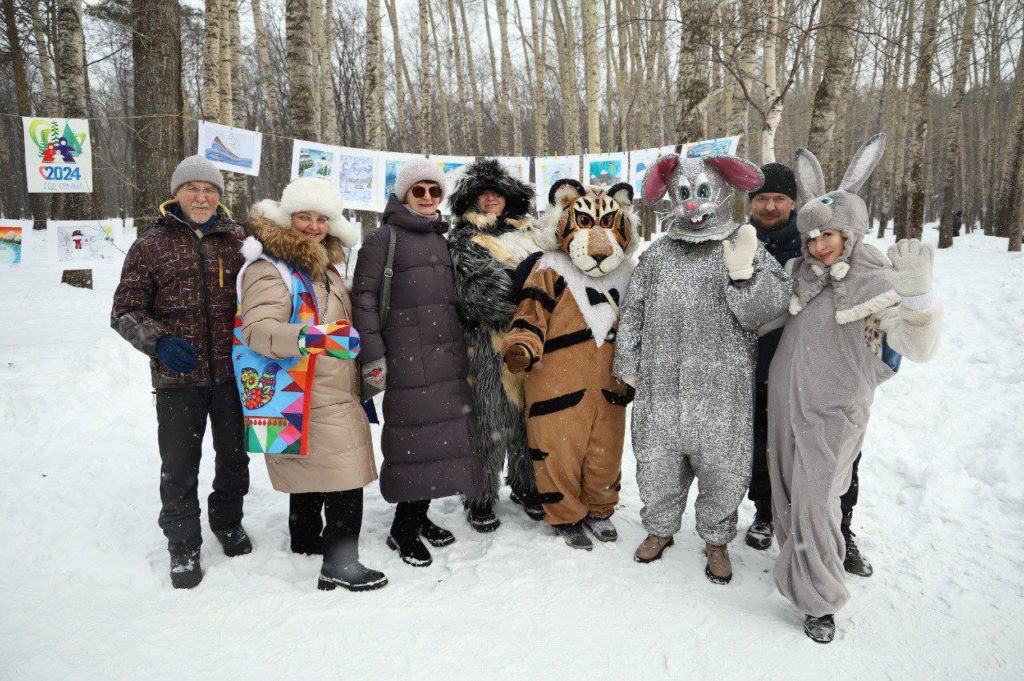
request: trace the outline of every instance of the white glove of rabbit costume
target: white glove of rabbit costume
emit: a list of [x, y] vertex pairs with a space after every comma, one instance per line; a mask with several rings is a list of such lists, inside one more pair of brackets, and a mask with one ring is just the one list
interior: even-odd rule
[[928, 309], [932, 303], [932, 273], [934, 254], [933, 248], [915, 239], [904, 239], [888, 248], [887, 254], [892, 264], [892, 268], [885, 268], [884, 275], [899, 295], [904, 298], [903, 304], [913, 309]]
[[723, 253], [729, 276], [734, 281], [743, 281], [751, 278], [753, 274], [753, 263], [755, 258], [758, 241], [755, 228], [749, 224], [744, 224], [737, 231], [735, 247], [728, 239], [722, 240]]

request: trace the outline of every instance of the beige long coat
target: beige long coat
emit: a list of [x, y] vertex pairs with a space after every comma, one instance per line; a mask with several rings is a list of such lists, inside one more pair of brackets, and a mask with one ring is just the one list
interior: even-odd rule
[[[359, 375], [357, 362], [320, 355], [316, 360], [311, 399], [308, 454], [303, 456], [266, 455], [269, 475], [274, 489], [287, 493], [330, 492], [361, 488], [378, 478], [369, 425], [359, 399]], [[245, 270], [241, 287], [242, 337], [251, 349], [269, 358], [282, 359], [300, 356], [298, 338], [302, 325], [290, 323], [292, 312], [291, 295], [275, 265], [259, 259]], [[329, 235], [321, 244], [315, 244], [288, 227], [283, 227], [258, 214], [251, 217], [246, 226], [247, 232], [261, 243], [265, 255], [311, 273], [322, 323], [353, 319], [349, 294], [337, 272], [327, 266], [328, 260], [338, 261], [341, 249], [340, 241]]]

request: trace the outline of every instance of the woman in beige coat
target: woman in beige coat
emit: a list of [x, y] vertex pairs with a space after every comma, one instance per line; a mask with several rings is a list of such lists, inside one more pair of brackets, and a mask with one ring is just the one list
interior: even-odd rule
[[363, 487], [377, 478], [368, 420], [359, 400], [359, 373], [354, 358], [358, 352], [358, 334], [351, 329], [351, 304], [346, 286], [333, 264], [344, 258], [343, 247], [356, 244], [356, 230], [344, 219], [338, 188], [319, 178], [299, 178], [287, 186], [280, 202], [265, 200], [252, 207], [246, 226], [249, 237], [242, 249], [247, 261], [239, 275], [239, 321], [235, 357], [245, 411], [246, 441], [250, 453], [264, 452], [273, 488], [290, 494], [290, 529], [292, 551], [325, 555], [318, 586], [326, 590], [339, 586], [352, 590], [376, 589], [388, 583], [384, 575], [358, 562], [358, 537], [362, 519]]

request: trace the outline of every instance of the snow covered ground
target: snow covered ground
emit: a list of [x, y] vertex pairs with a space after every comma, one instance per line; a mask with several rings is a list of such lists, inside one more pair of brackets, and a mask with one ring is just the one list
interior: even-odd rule
[[[502, 495], [499, 531], [481, 536], [468, 528], [455, 498], [434, 503], [432, 516], [458, 536], [425, 570], [408, 567], [383, 545], [392, 512], [373, 485], [368, 490], [361, 550], [364, 563], [385, 570], [391, 582], [383, 591], [359, 594], [315, 590], [319, 560], [287, 552], [287, 498], [271, 490], [262, 460], [254, 460], [245, 523], [257, 546], [251, 555], [228, 560], [207, 529], [202, 555], [206, 577], [194, 591], [171, 590], [164, 539], [156, 524], [159, 502], [155, 416], [145, 359], [108, 328], [108, 315], [117, 272], [98, 273], [95, 292], [68, 288], [44, 264], [42, 243], [23, 271], [0, 271], [5, 300], [0, 308], [0, 419], [0, 679], [490, 679], [1024, 678], [1024, 351], [1024, 256], [1005, 253], [1006, 241], [972, 234], [936, 256], [936, 291], [946, 307], [946, 331], [940, 353], [930, 365], [905, 364], [898, 376], [879, 390], [861, 469], [862, 491], [854, 523], [860, 545], [877, 570], [871, 579], [850, 578], [852, 601], [837, 617], [838, 637], [830, 647], [813, 644], [801, 632], [802, 617], [774, 592], [769, 572], [778, 550], [756, 553], [738, 538], [731, 546], [736, 577], [729, 587], [714, 586], [703, 577], [702, 547], [689, 510], [677, 541], [660, 562], [642, 567], [630, 559], [642, 537], [633, 456], [626, 448], [621, 506], [614, 516], [622, 537], [587, 554], [570, 551], [550, 530], [528, 519]], [[200, 494], [205, 499], [212, 474], [212, 456], [203, 460]], [[741, 533], [751, 520], [752, 506], [741, 507]]]

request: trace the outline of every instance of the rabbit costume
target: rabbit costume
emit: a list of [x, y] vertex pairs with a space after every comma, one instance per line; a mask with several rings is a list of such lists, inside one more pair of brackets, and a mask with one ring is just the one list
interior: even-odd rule
[[[802, 205], [798, 218], [803, 256], [786, 263], [796, 282], [784, 331], [769, 372], [768, 453], [776, 531], [781, 552], [773, 574], [780, 592], [806, 615], [818, 619], [835, 613], [850, 597], [844, 583], [844, 550], [839, 499], [850, 483], [852, 467], [864, 439], [875, 388], [895, 373], [881, 358], [889, 347], [912, 361], [925, 361], [935, 352], [941, 328], [942, 309], [931, 302], [931, 250], [916, 241], [902, 241], [889, 249], [892, 268], [880, 251], [862, 242], [869, 225], [865, 202], [857, 195], [882, 156], [886, 137], [876, 134], [856, 153], [837, 191], [826, 193], [821, 169], [814, 155], [803, 149], [797, 152], [795, 168]], [[846, 240], [843, 252], [828, 266], [808, 252], [807, 241], [826, 229], [839, 230]]]
[[790, 280], [776, 260], [758, 242], [752, 225], [738, 226], [731, 218], [732, 188], [751, 192], [764, 182], [760, 169], [748, 160], [728, 156], [697, 159], [668, 155], [659, 159], [644, 176], [643, 199], [654, 204], [667, 193], [673, 208], [664, 222], [669, 232], [646, 250], [634, 272], [622, 307], [613, 374], [636, 384], [637, 392], [632, 418], [632, 439], [637, 461], [637, 480], [643, 504], [642, 523], [651, 534], [666, 540], [679, 531], [690, 485], [696, 476], [700, 481], [695, 509], [697, 532], [709, 545], [724, 546], [736, 536], [737, 509], [745, 493], [751, 472], [753, 395], [757, 328], [784, 313], [791, 290]]

